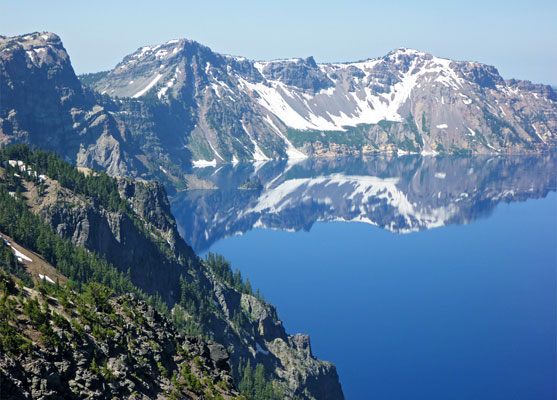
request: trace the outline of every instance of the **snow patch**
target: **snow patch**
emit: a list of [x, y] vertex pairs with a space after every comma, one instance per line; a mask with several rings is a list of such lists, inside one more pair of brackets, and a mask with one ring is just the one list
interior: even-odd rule
[[446, 177], [446, 173], [444, 172], [437, 172], [434, 174], [435, 178], [441, 179], [445, 179]]
[[148, 91], [160, 80], [162, 76], [161, 74], [157, 74], [157, 76], [143, 89], [131, 97], [133, 98], [137, 98], [143, 95]]
[[19, 259], [26, 260], [24, 261], [32, 262], [32, 259], [28, 257], [22, 253], [10, 244], [10, 248], [11, 247], [13, 251], [15, 256]]
[[201, 160], [197, 160], [192, 163], [194, 168], [199, 168], [212, 167], [216, 167], [217, 162], [216, 159], [211, 160], [213, 161]]
[[287, 138], [274, 123], [268, 114], [265, 119], [271, 126], [275, 131], [280, 138], [284, 140], [284, 141], [287, 146], [286, 152], [289, 159], [304, 159], [308, 157], [306, 155], [295, 148], [292, 144]]
[[52, 284], [56, 284], [55, 283], [51, 278], [50, 279], [47, 275], [39, 274], [39, 278], [42, 280], [46, 280], [48, 282]]
[[252, 155], [254, 160], [257, 161], [266, 161], [270, 159], [264, 154], [264, 153], [259, 146], [257, 142], [250, 133], [245, 124], [243, 120], [241, 121], [243, 130], [245, 131], [250, 139], [250, 140], [254, 146], [254, 151]]

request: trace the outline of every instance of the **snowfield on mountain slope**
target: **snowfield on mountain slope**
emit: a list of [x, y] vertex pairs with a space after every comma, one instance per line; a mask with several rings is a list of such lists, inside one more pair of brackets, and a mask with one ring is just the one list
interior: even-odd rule
[[[393, 54], [413, 57], [412, 63], [406, 72], [401, 75], [398, 82], [392, 86], [389, 93], [374, 94], [371, 87], [376, 81], [372, 76], [374, 68], [387, 61], [383, 59], [371, 60], [357, 63], [339, 64], [320, 64], [319, 68], [335, 83], [335, 87], [322, 90], [314, 94], [310, 94], [298, 88], [286, 85], [279, 81], [269, 80], [262, 83], [251, 83], [241, 78], [240, 84], [257, 94], [257, 102], [280, 119], [288, 127], [301, 130], [343, 130], [348, 126], [356, 126], [362, 124], [375, 124], [382, 120], [396, 121], [401, 122], [403, 118], [399, 111], [406, 101], [411, 100], [412, 92], [421, 80], [433, 81], [455, 90], [462, 88], [463, 81], [450, 66], [451, 61], [435, 57], [423, 62], [426, 54], [408, 49], [400, 49]], [[346, 90], [341, 79], [331, 77], [345, 72], [350, 68], [355, 68], [364, 73], [364, 78], [355, 78], [350, 89]], [[255, 66], [262, 74], [265, 66], [271, 63], [258, 62]], [[286, 62], [294, 62], [297, 60], [286, 60]]]

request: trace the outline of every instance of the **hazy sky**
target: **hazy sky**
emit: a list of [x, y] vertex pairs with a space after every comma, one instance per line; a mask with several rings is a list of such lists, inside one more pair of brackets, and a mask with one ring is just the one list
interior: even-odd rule
[[3, 1], [0, 14], [0, 34], [9, 36], [36, 31], [51, 31], [61, 36], [77, 73], [110, 69], [127, 54], [144, 45], [160, 43], [175, 38], [187, 38], [196, 40], [219, 52], [263, 60], [267, 59], [314, 56], [318, 62], [349, 61], [378, 57], [397, 47], [409, 47], [456, 60], [471, 60], [495, 65], [505, 79], [516, 78], [557, 85], [557, 0], [503, 1], [476, 0], [458, 1], [397, 0], [385, 1], [344, 0], [332, 1], [323, 0], [233, 1], [183, 1], [99, 0], [93, 1], [29, 0]]

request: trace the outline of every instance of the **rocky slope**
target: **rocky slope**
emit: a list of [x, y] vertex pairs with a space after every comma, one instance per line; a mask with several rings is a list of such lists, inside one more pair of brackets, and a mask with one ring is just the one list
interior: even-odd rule
[[[346, 221], [368, 223], [396, 233], [405, 233], [430, 229], [453, 224], [464, 224], [490, 214], [499, 203], [545, 197], [551, 191], [556, 189], [557, 175], [557, 156], [554, 152], [542, 155], [520, 156], [473, 156], [429, 157], [411, 156], [373, 157], [366, 161], [351, 159], [311, 159], [296, 163], [280, 161], [258, 165], [244, 164], [222, 166], [215, 169], [206, 168], [199, 171], [199, 175], [217, 186], [217, 190], [190, 190], [171, 197], [172, 209], [183, 235], [196, 251], [204, 251], [220, 239], [258, 228], [289, 230], [309, 230], [315, 222]], [[243, 191], [244, 182], [258, 182], [261, 187]]]
[[197, 338], [184, 336], [175, 330], [170, 320], [132, 295], [114, 298], [102, 297], [102, 287], [90, 285], [82, 296], [70, 290], [39, 282], [38, 290], [16, 285], [12, 278], [0, 271], [0, 289], [2, 296], [0, 303], [1, 320], [0, 340], [2, 351], [0, 355], [0, 391], [2, 399], [77, 398], [101, 399], [124, 398], [147, 399], [222, 399], [243, 398], [234, 387], [226, 350], [216, 343], [207, 343]]
[[88, 81], [97, 90], [112, 96], [140, 98], [167, 104], [178, 103], [190, 107], [195, 124], [184, 144], [192, 151], [199, 165], [251, 159], [258, 160], [281, 157], [299, 157], [304, 155], [327, 156], [381, 152], [453, 153], [457, 152], [482, 153], [539, 151], [555, 144], [557, 136], [557, 95], [550, 86], [533, 84], [526, 81], [504, 80], [494, 67], [473, 62], [457, 62], [409, 49], [397, 49], [383, 57], [359, 62], [338, 64], [317, 64], [313, 58], [255, 62], [244, 58], [221, 55], [198, 43], [186, 40], [173, 40], [160, 45], [143, 47], [125, 58], [112, 70]]
[[[103, 206], [93, 197], [69, 189], [68, 185], [44, 175], [40, 180], [17, 178], [13, 170], [7, 175], [0, 169], [1, 175], [9, 176], [19, 185], [19, 191], [33, 212], [43, 217], [59, 235], [104, 257], [120, 271], [129, 275], [133, 283], [151, 295], [158, 295], [172, 307], [176, 324], [189, 333], [201, 334], [225, 346], [230, 354], [234, 374], [249, 361], [252, 365], [263, 364], [267, 380], [275, 382], [276, 388], [287, 398], [299, 397], [307, 399], [341, 399], [343, 395], [334, 364], [316, 359], [312, 354], [308, 336], [287, 334], [274, 307], [257, 296], [240, 280], [233, 280], [229, 264], [219, 258], [210, 262], [200, 261], [180, 237], [163, 187], [159, 184], [127, 179], [115, 179], [120, 199], [117, 203], [131, 204], [131, 211], [121, 206], [117, 209]], [[21, 159], [6, 160], [6, 168], [14, 164], [18, 170], [34, 171], [23, 176], [32, 176], [39, 167], [33, 164], [34, 159], [25, 149], [16, 153]], [[96, 172], [86, 171], [89, 176], [95, 177]]]

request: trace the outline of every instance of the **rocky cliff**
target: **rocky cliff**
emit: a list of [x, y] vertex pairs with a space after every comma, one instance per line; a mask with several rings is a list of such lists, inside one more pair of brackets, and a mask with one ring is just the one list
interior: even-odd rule
[[163, 180], [170, 180], [159, 168], [168, 164], [178, 168], [189, 164], [189, 151], [177, 151], [167, 149], [182, 149], [182, 146], [164, 137], [165, 132], [183, 129], [185, 117], [178, 110], [130, 101], [123, 107], [121, 102], [114, 102], [82, 87], [74, 72], [68, 55], [59, 37], [51, 33], [34, 33], [10, 38], [0, 36], [0, 144], [24, 142], [55, 151], [68, 161], [80, 166], [102, 169], [113, 175], [141, 176], [148, 177], [158, 176]]
[[33, 210], [51, 224], [60, 236], [69, 239], [74, 243], [100, 254], [122, 271], [129, 274], [133, 282], [150, 295], [159, 295], [171, 305], [177, 303], [180, 291], [179, 278], [184, 272], [184, 262], [189, 259], [196, 260], [194, 252], [178, 235], [175, 222], [171, 217], [169, 204], [163, 186], [155, 182], [135, 181], [119, 177], [118, 182], [123, 197], [132, 205], [135, 215], [130, 215], [120, 210], [111, 210], [101, 207], [89, 198], [81, 196], [62, 186], [57, 181], [46, 178], [46, 191], [42, 196], [38, 195], [36, 186], [29, 182], [25, 183], [29, 196], [29, 203]]

